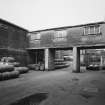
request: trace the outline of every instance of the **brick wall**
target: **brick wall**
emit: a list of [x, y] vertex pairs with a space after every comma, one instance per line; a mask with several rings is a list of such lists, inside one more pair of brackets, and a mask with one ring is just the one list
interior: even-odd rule
[[26, 65], [27, 63], [28, 54], [26, 50], [26, 49], [29, 45], [29, 40], [26, 34], [27, 34], [27, 30], [25, 30], [9, 23], [4, 21], [1, 21], [0, 19], [0, 58], [4, 57], [5, 56], [11, 56], [15, 58], [15, 59], [21, 63], [21, 65]]

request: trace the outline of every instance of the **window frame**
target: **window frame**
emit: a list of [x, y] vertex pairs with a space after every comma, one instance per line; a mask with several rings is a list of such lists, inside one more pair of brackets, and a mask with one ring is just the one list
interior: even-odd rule
[[54, 33], [54, 39], [53, 40], [63, 41], [64, 40], [67, 38], [67, 31], [65, 30], [55, 30]]
[[[99, 23], [98, 25], [90, 25], [82, 27], [85, 28], [83, 30], [83, 34], [84, 36], [89, 35], [101, 35], [101, 31]], [[97, 29], [98, 27], [98, 32], [96, 31]], [[92, 32], [93, 30], [93, 34]]]
[[[40, 41], [41, 39], [41, 34], [39, 33], [35, 33], [34, 35], [31, 36], [30, 40], [31, 38], [31, 41], [35, 40], [33, 41]], [[35, 37], [32, 38], [32, 36], [33, 36]]]

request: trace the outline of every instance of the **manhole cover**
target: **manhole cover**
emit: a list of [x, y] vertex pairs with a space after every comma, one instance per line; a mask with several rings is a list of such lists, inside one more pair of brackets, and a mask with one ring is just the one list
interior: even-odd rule
[[48, 97], [48, 93], [38, 93], [33, 95], [32, 95], [19, 100], [18, 100], [15, 102], [9, 105], [38, 105]]

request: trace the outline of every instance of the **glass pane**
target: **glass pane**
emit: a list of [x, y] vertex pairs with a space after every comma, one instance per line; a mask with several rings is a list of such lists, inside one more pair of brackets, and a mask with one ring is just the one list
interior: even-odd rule
[[95, 31], [94, 27], [95, 28], [94, 26], [90, 26], [90, 34], [95, 34], [95, 32], [93, 31]]
[[96, 28], [95, 26], [95, 32], [96, 34], [100, 33], [100, 29], [98, 25]]
[[89, 31], [89, 27], [85, 27], [85, 35], [88, 35]]

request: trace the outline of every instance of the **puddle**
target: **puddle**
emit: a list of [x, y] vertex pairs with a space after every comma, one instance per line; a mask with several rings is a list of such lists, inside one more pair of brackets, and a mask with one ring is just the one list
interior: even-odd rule
[[80, 80], [76, 77], [74, 77], [73, 79], [72, 77], [72, 81], [78, 81]]
[[87, 99], [94, 97], [92, 94], [84, 93], [80, 93], [81, 96]]
[[83, 91], [87, 92], [96, 93], [98, 92], [98, 88], [86, 87], [88, 88], [84, 88]]
[[80, 94], [81, 96], [87, 99], [91, 98], [96, 96], [98, 92], [98, 88], [89, 87], [85, 87], [87, 88], [84, 88]]
[[15, 102], [9, 105], [38, 105], [48, 97], [48, 93], [38, 93], [33, 95], [32, 95], [19, 100], [18, 100]]

